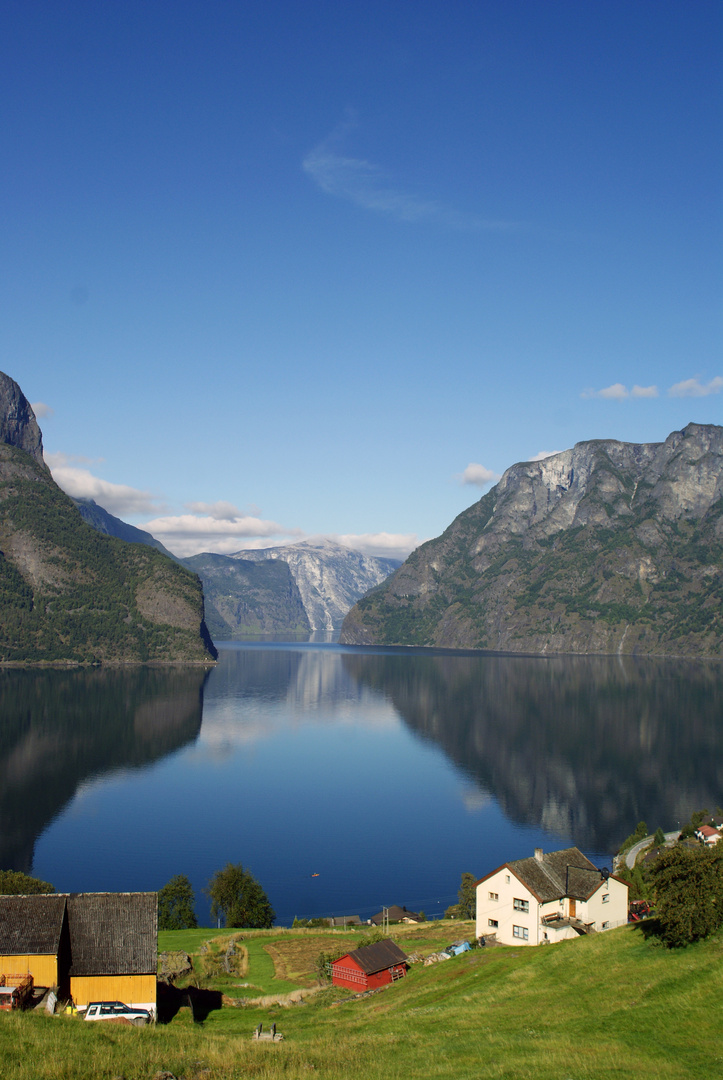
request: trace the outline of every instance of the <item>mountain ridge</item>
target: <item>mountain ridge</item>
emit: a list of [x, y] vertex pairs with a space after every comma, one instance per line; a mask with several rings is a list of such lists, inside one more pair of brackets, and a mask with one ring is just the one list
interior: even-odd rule
[[494, 487], [454, 520], [441, 536], [416, 549], [398, 571], [359, 602], [345, 618], [340, 640], [350, 644], [406, 644], [535, 653], [616, 653], [723, 656], [723, 427], [690, 423], [661, 443], [633, 444], [610, 440], [591, 440], [537, 462], [521, 462], [510, 467]]

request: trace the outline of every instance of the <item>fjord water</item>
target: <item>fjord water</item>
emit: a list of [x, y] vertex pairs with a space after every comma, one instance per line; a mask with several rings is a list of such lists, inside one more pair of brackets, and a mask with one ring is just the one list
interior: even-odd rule
[[209, 922], [203, 886], [226, 861], [243, 862], [265, 886], [282, 925], [298, 916], [358, 914], [364, 918], [395, 902], [437, 916], [454, 900], [463, 870], [480, 877], [506, 860], [575, 843], [601, 866], [640, 819], [670, 830], [699, 807], [717, 808], [723, 788], [723, 670], [719, 664], [613, 658], [535, 658], [309, 644], [224, 644], [215, 669], [105, 669], [0, 673], [0, 867], [24, 869], [64, 890], [156, 890], [176, 873], [187, 873], [197, 891], [199, 920]]

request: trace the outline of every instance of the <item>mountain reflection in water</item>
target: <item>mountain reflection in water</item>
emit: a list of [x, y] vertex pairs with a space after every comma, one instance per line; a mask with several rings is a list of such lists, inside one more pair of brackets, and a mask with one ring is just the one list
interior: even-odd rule
[[717, 808], [723, 786], [723, 665], [609, 658], [534, 658], [267, 642], [223, 644], [218, 666], [208, 673], [196, 668], [0, 672], [0, 867], [29, 870], [64, 889], [157, 889], [176, 873], [187, 873], [195, 890], [200, 921], [210, 917], [202, 890], [219, 866], [240, 861], [261, 880], [282, 923], [299, 916], [357, 914], [366, 917], [394, 902], [438, 915], [455, 899], [462, 871], [481, 876], [508, 859], [575, 843], [602, 865], [640, 819], [671, 829], [698, 807]]
[[344, 668], [360, 682], [384, 692], [412, 730], [435, 743], [484, 790], [492, 793], [510, 819], [574, 838], [577, 846], [598, 851], [613, 850], [642, 817], [654, 830], [658, 824], [669, 830], [688, 818], [693, 808], [714, 807], [720, 802], [723, 786], [723, 670], [718, 663], [637, 660], [633, 658], [526, 658], [502, 656], [344, 656]]
[[126, 669], [85, 669], [36, 671], [7, 669], [0, 672], [0, 867], [31, 872], [35, 840], [85, 781], [120, 768], [136, 767], [153, 762], [197, 737], [202, 717], [202, 686], [207, 674], [204, 668], [132, 668]]

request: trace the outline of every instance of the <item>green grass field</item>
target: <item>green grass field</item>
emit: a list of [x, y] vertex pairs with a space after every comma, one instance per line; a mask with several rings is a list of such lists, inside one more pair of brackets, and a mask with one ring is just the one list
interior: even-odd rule
[[[482, 1080], [606, 1080], [610, 1078], [705, 1080], [723, 1074], [723, 1044], [718, 1027], [723, 997], [723, 933], [682, 951], [670, 951], [645, 936], [645, 924], [543, 948], [486, 948], [428, 967], [414, 965], [405, 979], [362, 1000], [344, 991], [326, 988], [300, 1005], [226, 1007], [210, 1012], [204, 1024], [194, 1024], [186, 1007], [168, 1024], [141, 1029], [86, 1024], [76, 1018], [16, 1013], [0, 1015], [0, 1073], [22, 1080], [152, 1079], [162, 1069], [186, 1080], [229, 1080], [244, 1077], [288, 1078], [365, 1078], [440, 1077]], [[271, 993], [283, 993], [288, 985], [310, 985], [309, 961], [316, 948], [352, 947], [364, 939], [361, 933], [277, 931], [241, 933], [249, 956], [245, 979]], [[460, 935], [461, 924], [430, 924], [393, 932], [406, 951], [429, 952]], [[196, 954], [202, 942], [216, 939], [223, 950], [230, 934], [205, 931], [161, 935], [161, 948], [183, 948]], [[257, 1024], [274, 1022], [285, 1037], [281, 1044], [254, 1043], [250, 1037]], [[281, 980], [274, 977], [267, 945], [286, 974]]]

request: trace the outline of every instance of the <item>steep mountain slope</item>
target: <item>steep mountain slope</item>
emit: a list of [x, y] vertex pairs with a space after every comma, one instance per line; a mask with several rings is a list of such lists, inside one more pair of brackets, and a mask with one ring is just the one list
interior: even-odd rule
[[83, 520], [100, 532], [133, 543], [142, 543], [154, 548], [169, 558], [180, 562], [163, 544], [149, 533], [125, 522], [111, 514], [92, 499], [86, 498], [72, 498]]
[[0, 428], [13, 442], [0, 442], [0, 662], [208, 662], [217, 655], [203, 621], [203, 600], [200, 580], [189, 571], [149, 547], [104, 536], [83, 522], [73, 501], [57, 487], [42, 459], [42, 442], [32, 410], [14, 381], [0, 372]]
[[400, 564], [398, 560], [369, 556], [326, 539], [306, 541], [292, 545], [257, 550], [251, 549], [235, 553], [229, 558], [256, 561], [281, 560], [288, 564], [299, 591], [311, 630], [330, 630], [340, 627], [345, 616], [354, 603], [370, 589], [386, 579]]
[[291, 631], [308, 634], [310, 626], [299, 591], [287, 563], [280, 560], [257, 562], [208, 553], [204, 553], [183, 560], [184, 564], [200, 576], [203, 584], [207, 625], [212, 636], [217, 640], [228, 640], [249, 634]]
[[483, 648], [515, 652], [626, 653], [723, 656], [723, 428], [690, 424], [661, 443], [637, 445], [604, 440], [583, 443], [542, 461], [514, 464], [497, 485], [451, 524], [442, 536], [418, 548], [388, 581], [362, 599], [350, 612], [342, 626], [342, 642], [404, 644]]

